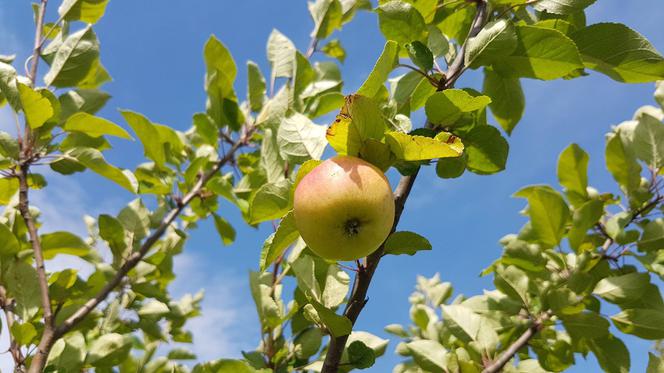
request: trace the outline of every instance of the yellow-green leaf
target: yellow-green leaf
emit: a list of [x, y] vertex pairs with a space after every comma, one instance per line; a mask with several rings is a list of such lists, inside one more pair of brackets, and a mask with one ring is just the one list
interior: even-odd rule
[[462, 154], [464, 147], [459, 138], [444, 132], [442, 132], [433, 138], [415, 135], [410, 135], [399, 132], [391, 131], [386, 133], [386, 140], [392, 151], [398, 159], [409, 161], [426, 160], [448, 157], [457, 157]]

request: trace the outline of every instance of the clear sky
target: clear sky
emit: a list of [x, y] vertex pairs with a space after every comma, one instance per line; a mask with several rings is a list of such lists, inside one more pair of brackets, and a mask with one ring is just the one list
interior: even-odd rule
[[[474, 295], [492, 287], [490, 278], [479, 278], [478, 273], [500, 255], [499, 237], [518, 231], [525, 220], [519, 214], [525, 203], [509, 196], [522, 186], [535, 183], [556, 183], [555, 168], [558, 154], [570, 143], [577, 142], [591, 155], [590, 184], [602, 191], [616, 191], [603, 163], [604, 135], [611, 126], [629, 118], [639, 106], [652, 103], [653, 84], [623, 85], [593, 71], [590, 76], [570, 81], [545, 82], [524, 80], [527, 105], [525, 116], [510, 138], [510, 154], [506, 172], [492, 176], [465, 175], [455, 180], [438, 180], [432, 167], [421, 172], [405, 210], [399, 229], [415, 231], [430, 239], [434, 250], [413, 256], [386, 257], [381, 263], [369, 293], [370, 299], [356, 327], [388, 339], [382, 328], [389, 323], [408, 324], [408, 295], [412, 292], [417, 274], [430, 276], [437, 272], [455, 285], [455, 293]], [[114, 96], [100, 115], [126, 127], [116, 108], [131, 109], [145, 114], [154, 121], [182, 130], [190, 127], [192, 114], [204, 110], [202, 45], [213, 33], [231, 49], [240, 70], [236, 87], [241, 98], [245, 95], [245, 60], [254, 59], [266, 73], [265, 43], [273, 27], [282, 31], [303, 51], [307, 46], [312, 25], [305, 2], [292, 0], [196, 1], [112, 1], [95, 29], [102, 45], [102, 61], [115, 80], [103, 87]], [[237, 211], [225, 204], [221, 211], [238, 229], [238, 239], [231, 247], [222, 247], [212, 223], [201, 224], [176, 262], [179, 277], [173, 288], [175, 295], [206, 289], [203, 316], [191, 322], [196, 344], [194, 348], [201, 358], [240, 356], [240, 351], [253, 349], [259, 340], [257, 321], [248, 286], [248, 271], [256, 269], [262, 242], [272, 229], [265, 224], [257, 230], [244, 225]], [[117, 211], [133, 197], [95, 175], [87, 173], [71, 178], [53, 177], [47, 190], [35, 198], [50, 223], [43, 230], [66, 229], [83, 233], [82, 215]], [[340, 38], [348, 54], [342, 69], [345, 93], [352, 93], [363, 81], [384, 45], [374, 13], [362, 12], [336, 36]], [[662, 19], [664, 4], [661, 0], [622, 1], [600, 0], [588, 9], [588, 22], [610, 21], [624, 23], [646, 36], [660, 51], [664, 50]], [[27, 1], [0, 0], [0, 54], [17, 53], [19, 67], [28, 55], [33, 38], [32, 11]], [[110, 140], [114, 146], [105, 156], [116, 165], [132, 169], [142, 161], [142, 149], [137, 142]], [[621, 335], [632, 355], [632, 372], [645, 371], [650, 343]], [[369, 372], [389, 372], [399, 360], [392, 342], [385, 354]], [[481, 74], [469, 71], [456, 86], [481, 88]], [[575, 372], [598, 371], [595, 359], [578, 357]], [[0, 130], [10, 131], [14, 121], [5, 108], [0, 110]], [[55, 0], [48, 11], [48, 21], [57, 19]], [[414, 124], [423, 122], [422, 113], [414, 115]], [[0, 348], [7, 343], [2, 337]]]

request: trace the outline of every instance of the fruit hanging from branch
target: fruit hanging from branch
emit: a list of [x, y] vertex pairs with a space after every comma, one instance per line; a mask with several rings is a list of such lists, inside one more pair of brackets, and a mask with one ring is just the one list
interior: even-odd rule
[[395, 207], [390, 185], [384, 174], [375, 166], [359, 158], [348, 156], [336, 156], [323, 162], [308, 173], [300, 182], [295, 190], [294, 213], [296, 225], [302, 237], [312, 251], [324, 258], [334, 260], [355, 260], [366, 256], [375, 251], [388, 236], [394, 221]]

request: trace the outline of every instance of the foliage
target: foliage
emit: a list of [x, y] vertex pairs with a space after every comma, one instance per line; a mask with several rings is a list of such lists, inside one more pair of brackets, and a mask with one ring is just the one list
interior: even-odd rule
[[[416, 291], [410, 296], [412, 325], [405, 327], [395, 324], [384, 329], [403, 340], [395, 350], [408, 359], [396, 368], [394, 372], [497, 371], [504, 367], [505, 372], [561, 371], [573, 365], [578, 355], [594, 354], [602, 369], [607, 372], [630, 372], [630, 353], [619, 337], [623, 332], [648, 340], [664, 339], [664, 303], [658, 284], [664, 278], [662, 234], [664, 205], [662, 193], [662, 165], [658, 158], [664, 138], [664, 112], [659, 108], [646, 105], [637, 111], [632, 119], [614, 127], [606, 138], [606, 166], [618, 184], [615, 192], [601, 192], [589, 185], [587, 172], [589, 157], [578, 145], [572, 144], [561, 153], [558, 163], [558, 176], [563, 193], [547, 185], [528, 186], [515, 193], [516, 197], [528, 199], [528, 206], [524, 213], [528, 220], [518, 234], [507, 235], [500, 240], [503, 250], [502, 256], [481, 273], [485, 276], [492, 275], [495, 288], [475, 296], [453, 295], [452, 284], [441, 281], [438, 275], [431, 278], [418, 277]], [[651, 354], [648, 372], [661, 372], [661, 357]], [[626, 170], [638, 170], [626, 176]]]
[[[203, 48], [206, 100], [187, 131], [178, 131], [131, 110], [121, 110], [126, 127], [96, 115], [111, 97], [100, 88], [112, 78], [104, 66], [94, 25], [104, 14], [108, 0], [63, 0], [56, 23], [45, 23], [46, 0], [35, 6], [36, 41], [27, 76], [19, 75], [12, 56], [0, 56], [0, 105], [8, 105], [18, 118], [15, 133], [0, 132], [0, 239], [0, 305], [11, 334], [10, 354], [20, 372], [88, 370], [131, 372], [239, 372], [305, 370], [330, 372], [369, 368], [386, 350], [387, 340], [352, 328], [366, 302], [366, 294], [382, 255], [415, 254], [432, 246], [416, 232], [397, 231], [397, 223], [420, 168], [434, 165], [440, 178], [460, 177], [466, 170], [481, 175], [501, 172], [507, 165], [509, 142], [499, 128], [488, 123], [487, 108], [508, 136], [514, 130], [526, 107], [520, 79], [575, 79], [594, 69], [619, 82], [634, 83], [664, 79], [664, 59], [643, 36], [621, 24], [586, 25], [584, 11], [593, 1], [569, 0], [380, 1], [374, 10], [387, 43], [358, 92], [345, 96], [339, 65], [328, 60], [314, 62], [317, 51], [343, 62], [346, 54], [340, 41], [331, 37], [359, 11], [373, 9], [368, 0], [316, 0], [308, 5], [314, 23], [310, 47], [302, 53], [288, 37], [275, 29], [267, 40], [268, 75], [255, 62], [247, 62], [247, 98], [243, 101], [234, 90], [239, 68], [225, 45], [212, 35]], [[617, 201], [613, 196], [587, 192], [584, 151], [573, 147], [563, 155], [560, 170], [566, 197], [546, 186], [523, 188], [518, 195], [529, 200], [530, 225], [520, 235], [504, 239], [509, 255], [489, 268], [497, 277], [506, 319], [515, 321], [520, 309], [528, 309], [544, 331], [535, 340], [546, 361], [542, 366], [566, 367], [573, 352], [594, 351], [604, 367], [624, 366], [622, 343], [608, 332], [608, 323], [598, 312], [597, 296], [626, 309], [612, 319], [617, 328], [644, 338], [660, 338], [656, 298], [634, 299], [635, 290], [658, 294], [645, 273], [630, 267], [611, 269], [608, 263], [632, 253], [648, 271], [661, 275], [661, 263], [656, 254], [662, 239], [660, 219], [644, 220], [660, 201], [648, 189], [656, 180], [642, 181], [640, 160], [657, 175], [662, 166], [661, 116], [646, 108], [633, 121], [616, 129], [607, 143], [607, 164], [627, 199], [626, 212], [604, 216]], [[272, 221], [277, 227], [259, 254], [259, 270], [250, 274], [251, 291], [261, 323], [262, 340], [255, 351], [244, 352], [244, 359], [189, 363], [197, 358], [189, 350], [171, 347], [173, 342], [193, 342], [186, 321], [200, 314], [201, 293], [173, 300], [167, 289], [174, 278], [173, 258], [182, 252], [188, 234], [202, 219], [212, 219], [224, 245], [232, 244], [237, 235], [219, 207], [236, 207], [250, 226]], [[290, 214], [294, 186], [321, 158], [328, 143], [336, 153], [358, 156], [386, 171], [393, 168], [403, 176], [394, 194], [398, 212], [393, 234], [377, 251], [353, 268], [316, 257], [299, 237]], [[134, 199], [118, 212], [85, 218], [89, 231], [85, 238], [66, 231], [39, 233], [43, 221], [29, 197], [33, 190], [47, 187], [48, 170], [67, 176], [90, 170], [127, 191]], [[482, 357], [493, 357], [515, 334], [494, 329], [495, 319], [450, 303], [442, 311], [453, 321], [448, 341], [460, 349], [453, 356], [434, 338], [416, 338], [408, 351], [423, 369], [435, 371], [448, 362], [476, 368]], [[104, 155], [112, 147], [107, 137], [138, 140], [146, 158], [132, 172], [109, 163]], [[467, 70], [483, 70], [485, 79], [481, 92], [471, 88], [453, 89], [458, 78]], [[88, 264], [85, 270], [48, 271], [50, 259], [64, 255], [73, 256]], [[420, 303], [414, 313], [418, 330], [426, 330], [434, 315]], [[583, 332], [566, 337], [548, 325], [555, 317]], [[604, 253], [596, 252], [597, 234], [585, 234], [600, 222], [608, 245]], [[540, 299], [544, 282], [577, 285]], [[428, 124], [416, 129], [409, 117], [423, 107]], [[337, 110], [338, 114], [329, 128], [313, 121]], [[566, 256], [552, 249], [568, 236], [571, 251]], [[41, 82], [37, 73], [40, 61], [49, 67]], [[284, 280], [295, 283], [293, 294], [285, 294]], [[409, 71], [396, 77], [393, 72], [403, 67]], [[528, 328], [528, 316], [516, 328]], [[449, 289], [435, 299], [442, 304]], [[354, 289], [348, 271], [356, 273]]]

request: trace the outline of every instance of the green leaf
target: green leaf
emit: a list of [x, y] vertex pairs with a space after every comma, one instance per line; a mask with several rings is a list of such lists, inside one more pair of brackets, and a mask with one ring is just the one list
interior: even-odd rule
[[371, 98], [357, 94], [346, 97], [346, 102], [344, 107], [341, 112], [342, 117], [345, 113], [352, 120], [352, 124], [356, 129], [362, 141], [370, 139], [382, 140], [387, 126], [385, 119], [376, 101]]
[[281, 221], [275, 233], [266, 240], [262, 250], [259, 265], [261, 271], [264, 271], [282, 255], [285, 251], [299, 236], [295, 223], [292, 211], [290, 211]]
[[236, 231], [229, 222], [217, 214], [213, 214], [214, 222], [218, 233], [222, 240], [223, 245], [227, 246], [232, 244], [235, 240], [236, 236]]
[[146, 117], [136, 112], [125, 110], [120, 110], [121, 114], [127, 122], [132, 128], [143, 145], [145, 155], [156, 163], [159, 167], [163, 167], [166, 161], [166, 156], [164, 150], [164, 144], [160, 138], [159, 132], [156, 126]]
[[[17, 75], [15, 69], [9, 64], [4, 62], [0, 62], [0, 97], [4, 96], [4, 97], [15, 112], [19, 112], [21, 109], [21, 105], [20, 96], [17, 85]], [[3, 99], [0, 99], [0, 104], [2, 104]]]
[[11, 230], [4, 224], [0, 224], [0, 242], [3, 242], [0, 246], [0, 257], [7, 256], [12, 256], [20, 251], [20, 245], [18, 240]]
[[63, 87], [76, 86], [86, 78], [91, 70], [98, 64], [99, 50], [99, 44], [97, 38], [89, 24], [87, 27], [68, 36], [64, 41], [59, 44], [57, 39], [52, 42], [56, 48], [50, 69], [44, 77], [45, 84], [57, 87]]
[[427, 46], [434, 56], [436, 58], [443, 56], [448, 53], [449, 49], [449, 41], [441, 31], [440, 29], [434, 26], [428, 26], [428, 31]]
[[312, 327], [305, 330], [301, 333], [296, 336], [293, 341], [294, 349], [295, 356], [299, 359], [306, 359], [312, 356], [317, 353], [320, 348], [322, 341], [323, 335], [320, 329], [316, 327]]
[[15, 310], [15, 314], [23, 320], [29, 320], [38, 313], [41, 305], [40, 290], [39, 282], [37, 273], [34, 267], [24, 262], [16, 261], [5, 261], [3, 258], [3, 265], [9, 264], [8, 268], [2, 272], [3, 285], [6, 287], [9, 297], [14, 298], [16, 303]]
[[466, 166], [468, 170], [477, 174], [492, 174], [504, 170], [509, 152], [509, 146], [506, 140], [495, 127], [486, 125], [474, 127], [463, 139], [466, 149], [468, 160]]
[[357, 128], [353, 123], [350, 117], [345, 115], [338, 115], [335, 120], [326, 132], [326, 138], [330, 145], [338, 154], [343, 155], [357, 156], [362, 146], [362, 139]]
[[496, 268], [496, 275], [494, 279], [494, 283], [497, 289], [504, 293], [511, 298], [517, 300], [524, 305], [529, 305], [529, 283], [530, 281], [526, 273], [522, 270], [510, 264], [509, 266]]
[[320, 49], [326, 56], [337, 59], [341, 63], [345, 62], [346, 52], [341, 43], [338, 39], [331, 40]]
[[616, 327], [624, 333], [634, 335], [641, 338], [649, 340], [655, 340], [664, 338], [664, 311], [653, 309], [628, 309], [611, 317]]
[[98, 338], [93, 340], [89, 347], [89, 349], [86, 360], [86, 363], [91, 364], [96, 367], [110, 367], [119, 364], [126, 359], [129, 354], [132, 344], [132, 337], [128, 335], [123, 335], [116, 333], [103, 334]]
[[629, 373], [630, 369], [630, 357], [629, 352], [624, 343], [618, 338], [612, 335], [600, 338], [588, 339], [588, 344], [591, 350], [594, 354], [603, 370], [608, 373]]
[[256, 224], [265, 221], [279, 218], [285, 215], [290, 209], [291, 205], [289, 196], [290, 194], [291, 183], [287, 180], [282, 180], [277, 182], [264, 184], [252, 195], [249, 201], [249, 220], [250, 224]]
[[467, 153], [463, 153], [460, 157], [456, 157], [444, 158], [438, 159], [436, 163], [436, 173], [438, 177], [445, 179], [455, 178], [459, 177], [464, 173], [466, 169], [466, 165], [468, 160]]
[[20, 324], [16, 323], [11, 326], [11, 333], [14, 341], [20, 345], [28, 345], [37, 335], [37, 331], [34, 326], [30, 323], [26, 323]]
[[422, 339], [409, 342], [405, 345], [412, 355], [415, 361], [419, 367], [433, 373], [442, 373], [448, 370], [444, 362], [447, 360], [448, 351], [438, 342], [433, 340]]
[[598, 282], [593, 291], [593, 293], [612, 303], [616, 303], [618, 304], [638, 300], [644, 293], [650, 281], [649, 273], [641, 273], [635, 272], [624, 275], [608, 277], [604, 278]]
[[375, 97], [387, 79], [389, 74], [398, 63], [398, 56], [399, 46], [396, 42], [388, 40], [386, 43], [382, 52], [371, 72], [357, 92], [358, 95], [369, 97]]
[[17, 179], [13, 178], [0, 178], [0, 205], [8, 205], [13, 196], [18, 192], [19, 187], [19, 183]]
[[338, 315], [333, 311], [327, 308], [311, 297], [308, 297], [309, 301], [315, 310], [322, 323], [326, 326], [331, 335], [335, 338], [350, 334], [352, 330], [352, 323], [346, 316]]
[[386, 241], [384, 245], [384, 249], [386, 254], [398, 255], [402, 254], [413, 255], [419, 251], [432, 249], [430, 242], [424, 237], [416, 233], [407, 231], [399, 231], [391, 234]]
[[460, 305], [441, 305], [443, 314], [447, 323], [449, 323], [450, 329], [453, 334], [465, 342], [476, 341], [482, 350], [490, 353], [494, 351], [499, 343], [498, 336], [489, 319], [473, 312], [470, 308]]
[[21, 104], [27, 121], [30, 127], [34, 129], [40, 127], [48, 120], [54, 116], [55, 111], [48, 97], [44, 95], [44, 92], [40, 90], [34, 90], [28, 86], [18, 82], [18, 88]]
[[70, 90], [58, 97], [61, 107], [61, 119], [66, 119], [75, 113], [80, 111], [90, 114], [94, 114], [102, 108], [111, 97], [108, 93], [100, 91], [96, 89], [78, 89], [74, 90]]
[[600, 72], [619, 82], [634, 83], [650, 82], [664, 79], [664, 59], [646, 38], [624, 25], [617, 23], [598, 23], [579, 30], [571, 35], [581, 54], [583, 62], [586, 67]]
[[140, 309], [137, 312], [138, 315], [142, 317], [156, 317], [164, 315], [170, 312], [168, 305], [159, 301], [155, 300], [150, 300], [142, 305]]
[[69, 232], [60, 231], [52, 233], [41, 235], [41, 241], [44, 259], [52, 259], [57, 255], [62, 254], [82, 257], [88, 254], [91, 249], [81, 238]]
[[[284, 179], [286, 175], [285, 166], [286, 162], [285, 161], [280, 153], [279, 140], [276, 131], [270, 128], [266, 128], [263, 134], [263, 137], [261, 145], [260, 164], [265, 171], [268, 182], [275, 182]], [[294, 143], [285, 143], [285, 146], [293, 147], [295, 151], [306, 151], [306, 143], [292, 142]], [[295, 141], [301, 140], [296, 133], [292, 134], [292, 139]]]
[[245, 362], [240, 360], [222, 359], [204, 363], [196, 365], [191, 373], [263, 373], [255, 369]]
[[168, 352], [167, 358], [174, 360], [194, 360], [196, 359], [196, 355], [190, 351], [186, 349], [182, 348], [176, 348]]
[[428, 120], [433, 123], [446, 126], [450, 126], [460, 118], [463, 113], [471, 113], [482, 109], [491, 103], [491, 99], [487, 96], [473, 96], [464, 90], [456, 89], [451, 89], [436, 93], [429, 97], [426, 103], [425, 109]]
[[79, 112], [69, 117], [63, 126], [66, 131], [73, 131], [85, 133], [87, 135], [93, 137], [100, 137], [105, 135], [116, 136], [122, 138], [131, 140], [133, 138], [123, 128], [112, 122], [102, 118], [94, 116], [84, 112]]
[[64, 0], [58, 9], [58, 13], [67, 21], [79, 21], [90, 24], [94, 24], [104, 15], [108, 0]]
[[606, 164], [608, 169], [623, 191], [627, 194], [631, 194], [640, 184], [640, 179], [641, 167], [636, 160], [635, 156], [631, 148], [626, 145], [619, 133], [608, 135], [605, 152]]
[[526, 198], [528, 201], [528, 214], [531, 220], [532, 228], [532, 234], [537, 241], [548, 246], [553, 247], [557, 246], [564, 235], [566, 225], [569, 219], [569, 209], [566, 203], [560, 194], [548, 187], [538, 186], [530, 186], [522, 189], [513, 195], [516, 197]]
[[247, 66], [248, 78], [247, 82], [248, 86], [247, 91], [248, 100], [252, 111], [257, 112], [261, 110], [265, 99], [266, 87], [266, 82], [257, 64], [252, 61], [248, 61]]
[[572, 225], [568, 233], [568, 238], [571, 248], [578, 251], [586, 236], [588, 230], [594, 226], [604, 214], [604, 203], [599, 200], [590, 200], [580, 206], [573, 212]]
[[208, 39], [204, 47], [204, 59], [206, 64], [208, 76], [217, 73], [217, 82], [224, 96], [229, 96], [233, 90], [233, 83], [237, 74], [237, 67], [229, 51], [224, 44], [219, 41], [213, 34]]
[[81, 164], [96, 173], [112, 181], [133, 193], [137, 193], [137, 182], [133, 174], [128, 170], [121, 170], [106, 162], [101, 152], [92, 148], [77, 148], [68, 153], [68, 154]]
[[264, 326], [269, 326], [274, 327], [281, 324], [281, 311], [280, 307], [272, 297], [272, 288], [271, 284], [272, 278], [272, 274], [268, 273], [254, 272], [250, 272], [250, 285], [252, 296], [256, 305], [258, 316]]
[[358, 369], [365, 369], [370, 367], [374, 365], [376, 357], [373, 350], [365, 345], [362, 341], [354, 341], [347, 346], [347, 351], [349, 362], [353, 366]]
[[410, 4], [406, 2], [398, 0], [394, 0], [381, 5], [375, 10], [378, 14], [379, 24], [379, 28], [387, 40], [393, 40], [400, 44], [405, 44], [413, 41], [422, 39], [426, 30], [426, 24], [421, 14]]
[[642, 235], [640, 239], [637, 243], [639, 250], [644, 251], [653, 251], [655, 252], [663, 247], [664, 247], [664, 218], [657, 218], [648, 222], [643, 229]]
[[78, 331], [74, 331], [69, 333], [65, 336], [55, 342], [48, 357], [47, 367], [54, 367], [59, 370], [72, 372], [81, 370], [86, 356], [86, 343], [82, 333]]
[[649, 355], [649, 359], [647, 368], [646, 373], [659, 373], [663, 371], [664, 371], [664, 360], [660, 357], [658, 357], [652, 353], [649, 352], [648, 355]]
[[281, 77], [289, 78], [293, 76], [293, 72], [295, 68], [295, 55], [296, 49], [292, 41], [277, 30], [273, 30], [268, 39], [267, 50], [267, 57], [272, 67], [272, 80]]
[[311, 36], [320, 39], [325, 39], [336, 29], [340, 28], [342, 23], [342, 3], [338, 0], [317, 0], [314, 2], [309, 3], [309, 10], [314, 21], [315, 26]]
[[576, 12], [583, 11], [587, 7], [593, 4], [597, 0], [540, 0], [534, 4], [535, 9], [539, 11], [557, 14], [562, 15], [572, 14]]
[[560, 155], [558, 161], [557, 173], [560, 184], [564, 187], [567, 194], [572, 204], [576, 205], [585, 201], [588, 197], [587, 188], [588, 184], [587, 177], [587, 172], [589, 157], [587, 153], [580, 147], [576, 144], [570, 144]]
[[421, 42], [417, 40], [406, 44], [405, 48], [410, 58], [422, 71], [427, 72], [433, 68], [433, 55], [429, 48]]
[[415, 135], [410, 135], [394, 131], [386, 132], [386, 141], [392, 151], [398, 159], [408, 161], [427, 160], [448, 157], [460, 157], [464, 149], [464, 145], [459, 138], [445, 132], [441, 132], [433, 138]]
[[487, 65], [498, 57], [502, 57], [510, 55], [516, 48], [518, 43], [514, 27], [510, 21], [503, 19], [488, 22], [484, 27], [476, 36], [469, 39], [466, 46], [465, 65], [470, 66], [474, 63], [478, 65]]
[[664, 167], [664, 123], [660, 120], [650, 115], [643, 113], [638, 119], [637, 125], [634, 130], [634, 136], [632, 141], [632, 145], [636, 156], [651, 167], [657, 170]]
[[483, 93], [491, 98], [491, 102], [489, 106], [496, 120], [509, 135], [521, 119], [525, 109], [525, 96], [518, 78], [504, 76], [491, 69], [485, 68], [484, 73]]
[[325, 276], [325, 284], [321, 296], [321, 300], [323, 305], [329, 308], [336, 307], [343, 303], [349, 290], [350, 282], [350, 276], [343, 270], [333, 265], [327, 267], [327, 272]]
[[327, 144], [326, 135], [326, 127], [314, 124], [308, 117], [302, 114], [296, 113], [289, 117], [284, 118], [278, 130], [277, 141], [282, 157], [293, 163], [299, 164], [311, 159], [320, 159]]
[[600, 315], [594, 312], [585, 312], [571, 315], [567, 315], [562, 318], [563, 325], [568, 333], [574, 338], [601, 338], [610, 335], [608, 330], [610, 323]]
[[574, 71], [583, 67], [580, 55], [573, 41], [560, 32], [556, 30], [524, 25], [519, 25], [515, 27], [518, 39], [518, 46], [511, 55], [499, 59], [493, 67], [501, 73], [510, 73], [516, 76], [545, 80], [551, 80], [566, 76]]

